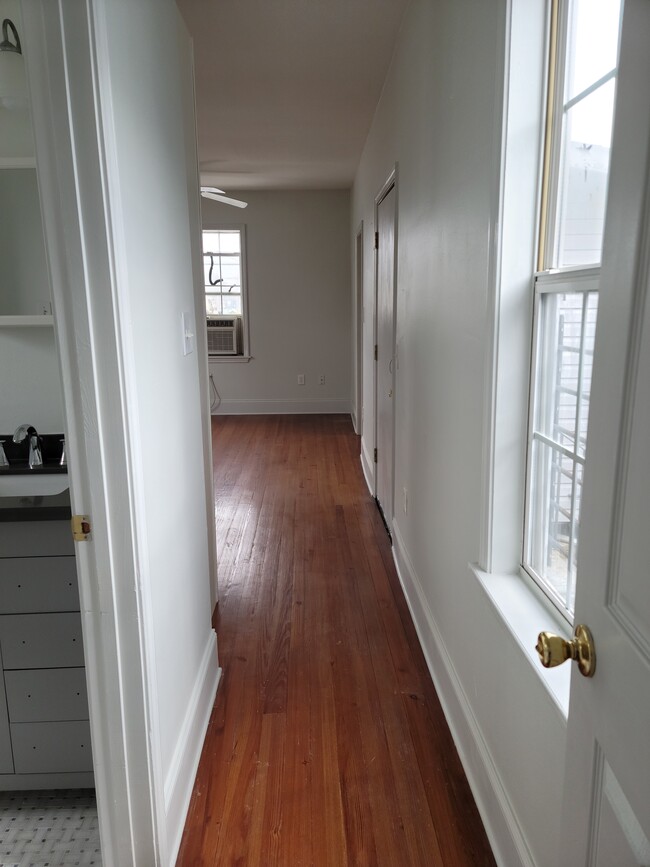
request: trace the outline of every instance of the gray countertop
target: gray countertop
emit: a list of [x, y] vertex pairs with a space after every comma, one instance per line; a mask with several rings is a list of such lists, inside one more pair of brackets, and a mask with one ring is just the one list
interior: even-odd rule
[[49, 496], [0, 497], [0, 522], [29, 521], [39, 521], [66, 520], [71, 517], [71, 510], [69, 489], [58, 494]]

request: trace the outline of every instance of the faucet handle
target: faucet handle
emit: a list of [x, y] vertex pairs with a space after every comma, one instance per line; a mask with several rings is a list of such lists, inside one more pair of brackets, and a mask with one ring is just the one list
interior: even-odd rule
[[43, 465], [43, 461], [41, 447], [40, 438], [36, 436], [30, 439], [29, 464], [30, 468], [38, 467]]

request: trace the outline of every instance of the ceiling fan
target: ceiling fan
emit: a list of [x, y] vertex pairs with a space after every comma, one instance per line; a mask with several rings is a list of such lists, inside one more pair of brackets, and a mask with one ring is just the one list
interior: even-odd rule
[[248, 203], [225, 195], [225, 191], [214, 187], [202, 186], [200, 187], [201, 196], [226, 204], [242, 208], [246, 208]]

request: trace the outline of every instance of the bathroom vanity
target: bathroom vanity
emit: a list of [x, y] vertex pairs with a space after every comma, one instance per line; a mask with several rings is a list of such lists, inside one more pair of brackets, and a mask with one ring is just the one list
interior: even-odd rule
[[[2, 669], [0, 683], [0, 790], [22, 789], [91, 787], [93, 783], [92, 760], [80, 611], [74, 547], [70, 523], [70, 501], [67, 489], [49, 496], [0, 496], [0, 656]], [[67, 475], [59, 477], [65, 485]]]

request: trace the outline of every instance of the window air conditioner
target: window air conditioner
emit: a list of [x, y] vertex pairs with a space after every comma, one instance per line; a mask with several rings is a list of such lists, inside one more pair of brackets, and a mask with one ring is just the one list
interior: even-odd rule
[[241, 318], [237, 316], [230, 316], [220, 315], [207, 317], [207, 340], [209, 356], [230, 355], [239, 354], [240, 350]]

